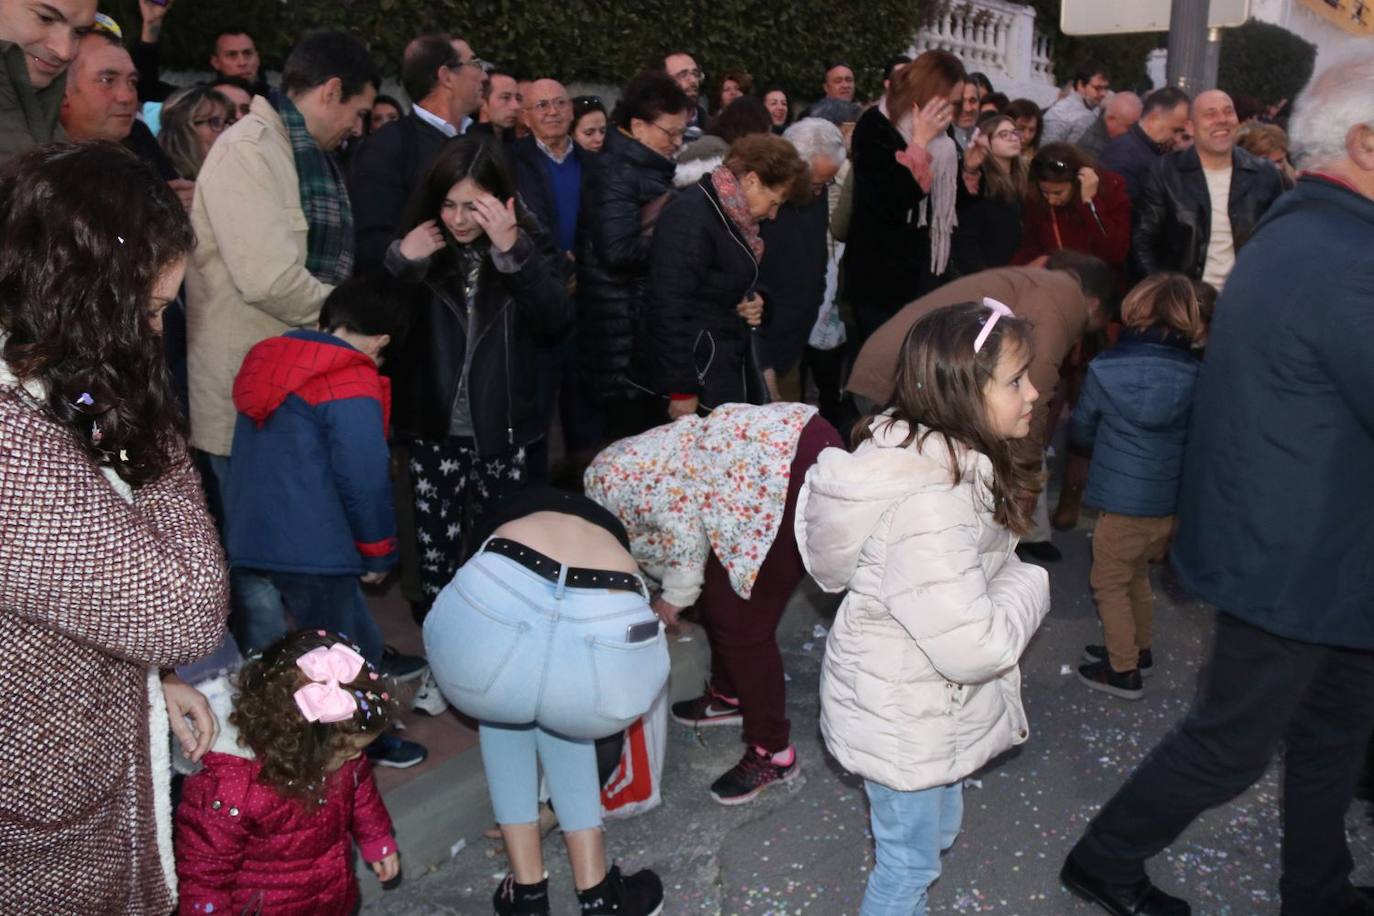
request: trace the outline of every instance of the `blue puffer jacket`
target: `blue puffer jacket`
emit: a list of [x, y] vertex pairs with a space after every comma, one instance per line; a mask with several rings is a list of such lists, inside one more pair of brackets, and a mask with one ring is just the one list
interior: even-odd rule
[[1131, 516], [1161, 517], [1175, 514], [1187, 431], [1200, 364], [1185, 339], [1156, 330], [1142, 333], [1124, 330], [1115, 347], [1092, 360], [1070, 427], [1070, 441], [1076, 446], [1093, 448], [1093, 458], [1083, 501], [1109, 512]]
[[379, 375], [374, 360], [333, 335], [311, 330], [294, 330], [256, 345], [248, 354], [235, 381], [233, 396], [238, 415], [233, 444], [226, 516], [228, 554], [232, 567], [323, 575], [357, 575], [394, 567], [398, 557], [386, 435], [390, 401], [389, 381]]

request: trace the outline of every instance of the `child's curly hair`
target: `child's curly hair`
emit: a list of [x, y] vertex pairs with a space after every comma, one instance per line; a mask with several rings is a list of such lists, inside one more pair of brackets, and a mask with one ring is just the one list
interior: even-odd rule
[[379, 735], [392, 725], [398, 706], [389, 686], [370, 665], [364, 664], [356, 680], [338, 685], [357, 699], [357, 710], [351, 719], [329, 723], [307, 721], [296, 702], [295, 692], [312, 681], [296, 663], [307, 652], [341, 643], [357, 650], [345, 637], [322, 630], [302, 630], [284, 637], [259, 655], [248, 659], [237, 674], [238, 693], [229, 720], [240, 731], [239, 743], [250, 748], [262, 765], [261, 778], [282, 795], [306, 803], [321, 800], [331, 763], [349, 748], [349, 739], [358, 735]]

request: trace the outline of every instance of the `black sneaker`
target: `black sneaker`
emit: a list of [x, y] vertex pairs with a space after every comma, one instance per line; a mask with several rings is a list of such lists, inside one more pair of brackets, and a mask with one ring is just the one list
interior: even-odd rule
[[721, 805], [732, 806], [750, 802], [770, 786], [783, 784], [792, 780], [800, 773], [795, 748], [789, 748], [793, 758], [788, 765], [779, 765], [773, 761], [774, 756], [749, 746], [738, 764], [715, 781], [709, 789], [713, 797]]
[[499, 916], [548, 916], [550, 909], [548, 893], [548, 879], [546, 874], [543, 880], [535, 884], [525, 885], [516, 883], [514, 875], [508, 873], [499, 886], [493, 897], [494, 912]]
[[1085, 686], [1128, 700], [1140, 700], [1143, 696], [1143, 681], [1139, 670], [1135, 669], [1125, 672], [1115, 672], [1108, 661], [1103, 660], [1078, 667], [1078, 678]]
[[1021, 543], [1016, 547], [1016, 553], [1023, 561], [1028, 560], [1043, 563], [1053, 563], [1062, 560], [1062, 552], [1052, 543], [1048, 541]]
[[[1080, 660], [1089, 663], [1108, 660], [1108, 653], [1106, 647], [1102, 645], [1087, 645], [1084, 649]], [[1143, 677], [1150, 677], [1154, 672], [1152, 652], [1150, 648], [1139, 650], [1138, 657], [1138, 669]]]
[[711, 690], [709, 684], [704, 694], [694, 699], [676, 703], [671, 706], [672, 719], [680, 724], [695, 728], [742, 724], [742, 716], [738, 702], [727, 699]]
[[422, 677], [428, 669], [428, 664], [425, 658], [401, 653], [391, 647], [386, 647], [382, 654], [380, 669], [382, 675], [398, 683], [407, 682]]
[[426, 759], [428, 752], [424, 746], [416, 742], [401, 738], [389, 733], [384, 733], [368, 746], [366, 753], [374, 765], [400, 769], [410, 768], [421, 763]]
[[577, 892], [581, 916], [657, 916], [662, 912], [664, 895], [661, 881], [655, 873], [647, 869], [628, 876], [622, 875], [618, 865], [613, 865], [601, 883], [590, 889]]

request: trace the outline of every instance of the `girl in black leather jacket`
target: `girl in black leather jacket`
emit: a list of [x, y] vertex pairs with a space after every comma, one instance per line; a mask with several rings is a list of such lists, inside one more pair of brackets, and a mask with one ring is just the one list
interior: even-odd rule
[[573, 307], [560, 271], [556, 246], [516, 201], [515, 184], [492, 138], [461, 136], [445, 144], [412, 201], [402, 234], [386, 251], [385, 266], [395, 277], [417, 286], [412, 327], [405, 350], [393, 360], [394, 422], [399, 435], [410, 439], [421, 583], [428, 603], [450, 579], [465, 555], [464, 534], [485, 504], [525, 485], [525, 448], [546, 434], [534, 401], [534, 335], [558, 332], [573, 319]]

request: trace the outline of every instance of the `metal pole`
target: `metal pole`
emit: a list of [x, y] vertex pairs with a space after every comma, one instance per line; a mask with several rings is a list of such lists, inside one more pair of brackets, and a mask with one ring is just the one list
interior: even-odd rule
[[1219, 56], [1222, 37], [1222, 28], [1209, 28], [1208, 32], [1202, 88], [1207, 89], [1217, 88], [1218, 84]]
[[1168, 42], [1167, 83], [1180, 88], [1194, 96], [1199, 92], [1212, 86], [1207, 77], [1208, 24], [1210, 0], [1172, 0]]

